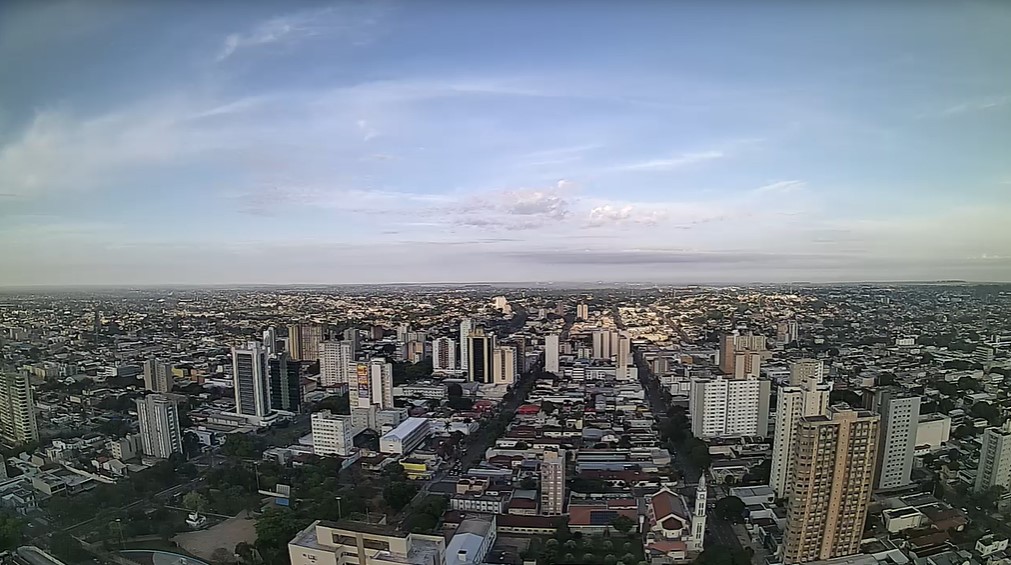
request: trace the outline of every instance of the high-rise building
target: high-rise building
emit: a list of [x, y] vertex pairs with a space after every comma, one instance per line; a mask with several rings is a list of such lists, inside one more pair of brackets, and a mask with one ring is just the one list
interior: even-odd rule
[[781, 321], [777, 326], [777, 336], [776, 341], [781, 344], [789, 344], [797, 341], [799, 336], [798, 323], [794, 320]]
[[814, 359], [801, 359], [791, 364], [790, 369], [790, 379], [789, 384], [792, 386], [800, 386], [807, 382], [813, 378], [820, 382], [824, 381], [826, 376], [823, 361]]
[[[725, 375], [732, 375], [736, 378], [741, 378], [748, 375], [755, 376], [759, 375], [762, 353], [766, 351], [766, 340], [765, 336], [749, 334], [741, 335], [736, 332], [721, 336], [719, 355], [719, 368]], [[739, 366], [743, 362], [744, 366]]]
[[446, 337], [440, 337], [432, 341], [432, 349], [433, 369], [438, 370], [451, 370], [456, 369], [456, 343], [453, 339]]
[[171, 392], [173, 384], [172, 365], [168, 363], [164, 363], [154, 359], [150, 359], [144, 362], [143, 371], [145, 389], [154, 392]]
[[694, 378], [690, 383], [689, 410], [692, 420], [692, 433], [698, 438], [708, 438], [728, 436], [756, 436], [765, 437], [768, 432], [769, 401], [771, 388], [770, 381], [751, 377], [740, 379], [728, 379], [721, 376], [710, 378]]
[[302, 392], [300, 372], [300, 362], [290, 359], [288, 352], [280, 352], [269, 358], [268, 362], [269, 366], [270, 404], [271, 409], [296, 413], [300, 410], [302, 403]]
[[289, 352], [292, 358], [296, 360], [307, 361], [314, 361], [318, 360], [319, 350], [319, 343], [325, 340], [324, 325], [317, 323], [300, 323], [289, 327]]
[[177, 405], [173, 400], [162, 394], [153, 394], [135, 400], [139, 423], [142, 449], [145, 455], [162, 459], [167, 459], [174, 453], [183, 453], [183, 447], [182, 434], [180, 428]]
[[465, 319], [461, 321], [459, 328], [460, 358], [460, 369], [464, 370], [468, 370], [470, 357], [468, 347], [469, 349], [469, 340], [470, 334], [473, 329], [473, 322], [469, 319]]
[[828, 415], [802, 417], [798, 423], [794, 448], [783, 556], [784, 563], [791, 564], [825, 560], [858, 553], [872, 492], [880, 416], [872, 412], [852, 410], [845, 406], [830, 407]]
[[541, 514], [546, 515], [559, 515], [564, 513], [566, 474], [566, 455], [564, 450], [544, 450], [541, 466]]
[[897, 387], [883, 387], [876, 390], [872, 407], [880, 416], [879, 444], [878, 449], [875, 481], [878, 489], [893, 489], [908, 486], [911, 481], [912, 466], [916, 444], [916, 433], [920, 409], [920, 395], [910, 394]]
[[509, 346], [495, 346], [492, 351], [492, 382], [495, 384], [513, 384], [518, 373], [517, 368], [516, 348]]
[[400, 343], [405, 343], [407, 340], [407, 334], [411, 331], [411, 327], [409, 323], [402, 323], [398, 325], [396, 331], [397, 341]]
[[611, 345], [612, 341], [611, 332], [607, 330], [598, 330], [593, 332], [592, 337], [592, 354], [594, 359], [611, 359], [612, 351]]
[[342, 340], [351, 344], [353, 356], [354, 354], [355, 356], [360, 348], [360, 331], [354, 327], [345, 329], [342, 333]]
[[576, 316], [578, 320], [584, 321], [588, 320], [589, 316], [589, 308], [587, 304], [582, 303], [577, 305], [577, 311]]
[[311, 428], [314, 454], [322, 456], [330, 455], [347, 456], [353, 447], [354, 429], [351, 416], [334, 414], [329, 410], [323, 410], [312, 414], [311, 421]]
[[629, 373], [628, 369], [631, 362], [631, 342], [629, 336], [621, 335], [618, 341], [618, 345], [615, 356], [616, 377], [620, 379], [627, 378]]
[[544, 370], [557, 375], [560, 373], [559, 358], [560, 351], [559, 346], [559, 335], [555, 334], [545, 336]]
[[412, 363], [418, 363], [425, 359], [426, 353], [425, 342], [420, 340], [409, 340], [403, 345], [403, 360]]
[[349, 383], [355, 364], [355, 350], [352, 341], [342, 341], [328, 340], [320, 343], [318, 356], [320, 365], [320, 386], [331, 387]]
[[268, 368], [266, 353], [258, 342], [248, 342], [244, 348], [232, 348], [233, 380], [236, 408], [236, 413], [250, 417], [261, 418], [269, 414], [271, 404], [269, 395]]
[[0, 436], [5, 442], [13, 444], [21, 444], [37, 442], [39, 438], [34, 402], [31, 388], [29, 375], [21, 373], [2, 373], [0, 377]]
[[263, 331], [262, 341], [265, 349], [268, 356], [269, 357], [279, 352], [277, 335], [275, 327], [269, 327]]
[[822, 381], [820, 368], [816, 370], [805, 360], [792, 364], [790, 385], [781, 387], [778, 392], [776, 418], [770, 476], [770, 485], [779, 497], [786, 498], [791, 473], [792, 451], [796, 437], [797, 422], [803, 417], [827, 414], [832, 386]]
[[356, 370], [357, 386], [351, 390], [356, 391], [351, 402], [353, 408], [368, 408], [374, 405], [381, 409], [393, 408], [393, 388], [392, 365], [383, 358], [376, 358], [366, 363], [356, 363]]
[[479, 327], [472, 330], [468, 338], [468, 343], [467, 350], [469, 358], [468, 363], [468, 377], [471, 382], [490, 383], [492, 378], [491, 361], [491, 349], [492, 345], [490, 337], [486, 335], [483, 328]]
[[984, 431], [974, 486], [974, 491], [978, 493], [984, 492], [991, 487], [998, 486], [1007, 489], [1011, 488], [1011, 420], [1007, 420], [1002, 427], [988, 427]]

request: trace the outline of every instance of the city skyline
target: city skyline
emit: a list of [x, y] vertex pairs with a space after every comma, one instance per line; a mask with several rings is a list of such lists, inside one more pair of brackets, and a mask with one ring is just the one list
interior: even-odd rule
[[1010, 173], [1005, 148], [1011, 145], [1011, 6], [986, 1], [928, 5], [691, 3], [532, 3], [279, 3], [192, 5], [172, 3], [67, 2], [6, 4], [0, 15], [0, 123], [0, 286], [69, 285], [429, 283], [494, 281], [817, 282], [932, 280], [1011, 281]]

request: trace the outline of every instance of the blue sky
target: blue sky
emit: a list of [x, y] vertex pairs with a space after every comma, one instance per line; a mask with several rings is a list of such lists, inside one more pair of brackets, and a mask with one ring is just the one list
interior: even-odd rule
[[318, 283], [472, 281], [832, 281], [960, 278], [1011, 282], [1011, 2], [595, 2], [143, 3], [99, 2], [7, 2], [0, 11], [0, 284]]

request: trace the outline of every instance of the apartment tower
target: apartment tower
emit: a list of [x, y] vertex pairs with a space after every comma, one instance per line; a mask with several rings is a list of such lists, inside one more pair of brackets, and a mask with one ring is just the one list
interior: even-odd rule
[[791, 564], [825, 560], [858, 553], [873, 488], [880, 416], [874, 412], [852, 410], [847, 405], [831, 406], [827, 415], [805, 416], [798, 421], [792, 459], [792, 473], [789, 483], [789, 498], [783, 550], [784, 563]]
[[140, 430], [142, 450], [145, 455], [161, 459], [167, 459], [174, 453], [183, 453], [183, 447], [182, 434], [180, 428], [177, 406], [175, 401], [161, 394], [153, 394], [135, 400]]
[[823, 365], [821, 361], [811, 360], [802, 360], [791, 364], [790, 385], [781, 387], [778, 392], [776, 418], [770, 476], [770, 485], [775, 491], [778, 497], [785, 498], [791, 474], [791, 455], [796, 436], [797, 423], [803, 417], [827, 414], [832, 384], [823, 382]]

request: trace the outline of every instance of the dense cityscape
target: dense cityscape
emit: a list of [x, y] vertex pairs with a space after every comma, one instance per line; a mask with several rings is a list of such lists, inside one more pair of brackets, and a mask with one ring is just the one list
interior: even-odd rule
[[0, 295], [2, 477], [0, 538], [8, 559], [32, 565], [91, 563], [240, 563], [244, 565], [383, 564], [672, 564], [735, 565], [780, 563], [986, 565], [1007, 562], [1011, 490], [1011, 423], [1007, 424], [1007, 381], [1011, 374], [1011, 287], [951, 284], [726, 287], [633, 285], [564, 288], [483, 285], [38, 291]]

